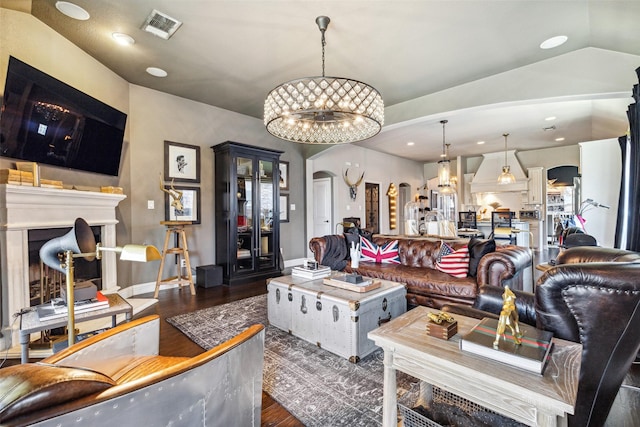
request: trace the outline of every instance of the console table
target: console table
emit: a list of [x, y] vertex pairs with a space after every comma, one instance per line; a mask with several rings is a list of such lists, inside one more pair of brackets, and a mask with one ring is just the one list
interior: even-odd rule
[[[41, 321], [35, 307], [32, 307], [21, 316], [20, 333], [21, 355], [21, 363], [27, 363], [29, 358], [29, 345], [31, 333], [40, 332], [44, 330], [67, 326], [67, 317], [58, 318], [49, 320]], [[77, 323], [112, 316], [112, 327], [116, 327], [116, 317], [118, 314], [125, 313], [126, 321], [130, 321], [133, 314], [133, 308], [128, 302], [117, 293], [105, 294], [109, 301], [109, 307], [75, 314], [75, 322]]]
[[[533, 426], [567, 425], [566, 414], [573, 414], [578, 384], [582, 345], [554, 338], [554, 347], [543, 375], [531, 373], [479, 356], [463, 352], [459, 348], [460, 337], [471, 329], [479, 320], [457, 315], [458, 333], [448, 341], [426, 335], [427, 314], [438, 310], [418, 306], [368, 334], [369, 338], [384, 349], [384, 372], [383, 427], [396, 427], [397, 420], [396, 370], [402, 371], [427, 383], [441, 388], [515, 420]], [[423, 383], [421, 399], [429, 399], [431, 387]]]

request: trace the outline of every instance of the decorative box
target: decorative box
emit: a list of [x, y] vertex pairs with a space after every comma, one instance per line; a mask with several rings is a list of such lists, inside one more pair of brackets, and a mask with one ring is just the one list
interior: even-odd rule
[[428, 321], [426, 326], [427, 334], [434, 337], [443, 339], [447, 340], [456, 334], [458, 329], [457, 326], [457, 321], [449, 322], [443, 321], [440, 325], [430, 320]]

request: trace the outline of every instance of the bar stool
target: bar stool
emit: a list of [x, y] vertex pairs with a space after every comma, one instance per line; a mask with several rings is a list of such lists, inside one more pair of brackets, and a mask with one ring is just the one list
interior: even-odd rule
[[[159, 268], [155, 289], [154, 298], [158, 298], [159, 289], [162, 284], [178, 284], [181, 289], [183, 285], [189, 284], [191, 295], [195, 295], [195, 290], [189, 258], [187, 241], [184, 227], [193, 223], [190, 221], [162, 221], [159, 223], [167, 227], [166, 231], [164, 244], [162, 254], [162, 259]], [[162, 279], [163, 270], [167, 255], [176, 255], [178, 259], [177, 270], [177, 275], [166, 279]], [[181, 262], [184, 258], [187, 272], [186, 277], [182, 277]], [[170, 238], [172, 234], [175, 236], [175, 243], [173, 248], [169, 248]]]

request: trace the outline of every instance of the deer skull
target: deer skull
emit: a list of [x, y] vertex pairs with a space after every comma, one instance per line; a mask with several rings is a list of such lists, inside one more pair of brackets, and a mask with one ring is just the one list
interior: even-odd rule
[[163, 183], [162, 176], [160, 176], [160, 189], [171, 197], [172, 201], [171, 202], [171, 207], [172, 205], [177, 213], [182, 213], [183, 209], [182, 198], [182, 191], [176, 190], [174, 186], [174, 182], [172, 178], [169, 190], [165, 189]]
[[363, 179], [364, 175], [364, 171], [359, 178], [355, 183], [351, 183], [348, 177], [348, 167], [345, 172], [343, 177], [346, 184], [348, 185], [350, 193], [350, 197], [352, 201], [355, 201], [357, 196], [357, 188], [361, 183]]

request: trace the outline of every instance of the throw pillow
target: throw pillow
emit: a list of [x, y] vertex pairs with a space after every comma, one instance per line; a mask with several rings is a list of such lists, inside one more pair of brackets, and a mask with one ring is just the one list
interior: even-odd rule
[[348, 254], [346, 259], [350, 260], [351, 259], [350, 254], [350, 250], [352, 246], [352, 244], [356, 246], [360, 244], [360, 237], [361, 237], [357, 232], [353, 232], [349, 231], [350, 232], [344, 232], [343, 234], [345, 238], [345, 242], [347, 247], [347, 254]]
[[478, 265], [481, 258], [488, 253], [495, 252], [496, 248], [496, 244], [494, 239], [479, 239], [475, 238], [471, 238], [468, 244], [470, 261], [469, 259], [469, 271], [468, 275], [472, 277], [476, 277]]
[[469, 270], [469, 251], [468, 246], [464, 246], [456, 250], [454, 250], [451, 246], [444, 242], [443, 241], [436, 266], [437, 269], [454, 277], [461, 278], [466, 278]]
[[398, 250], [398, 241], [396, 240], [386, 243], [385, 245], [379, 246], [373, 242], [361, 236], [360, 242], [361, 246], [361, 261], [366, 261], [378, 263], [400, 264], [400, 260]]

